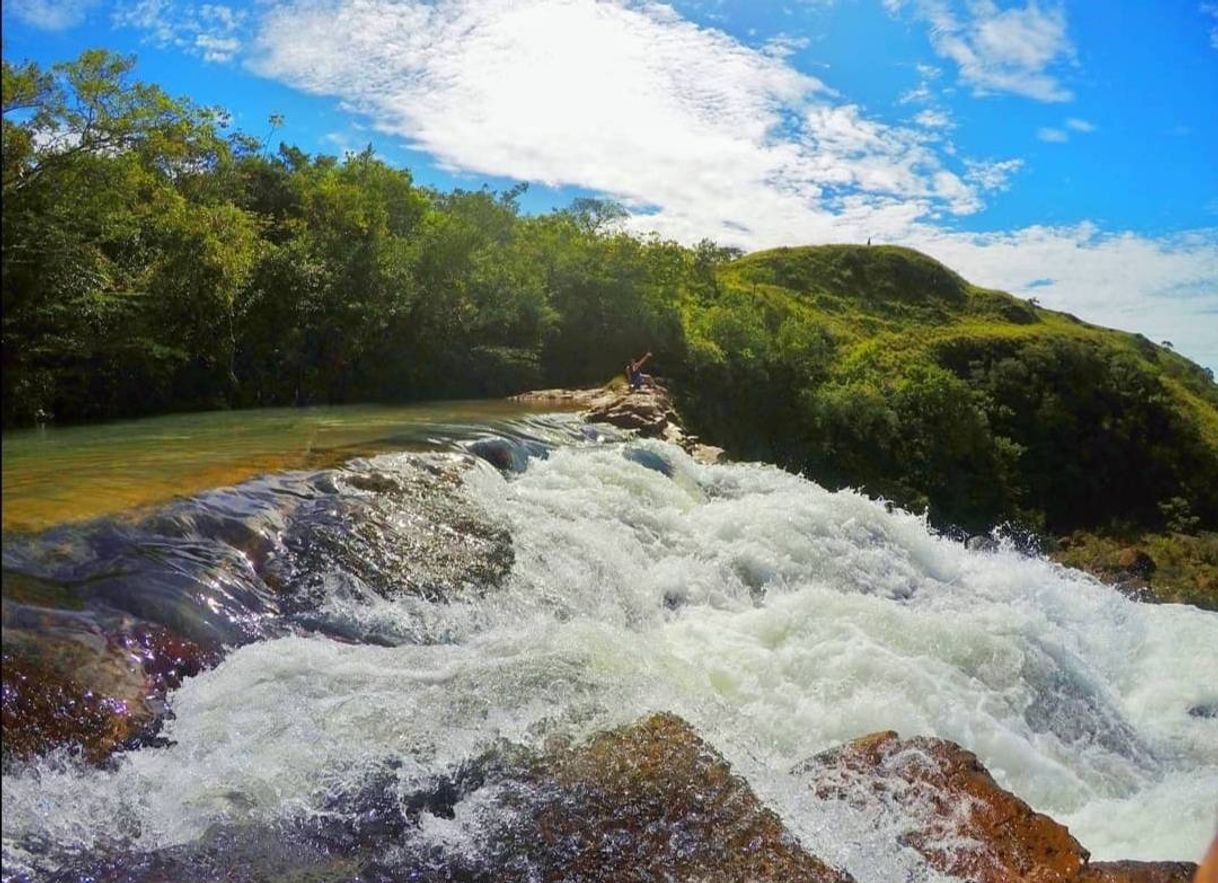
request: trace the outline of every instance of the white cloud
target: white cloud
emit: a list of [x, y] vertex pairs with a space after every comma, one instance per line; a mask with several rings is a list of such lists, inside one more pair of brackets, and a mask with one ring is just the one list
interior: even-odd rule
[[1037, 130], [1037, 137], [1042, 141], [1052, 143], [1064, 143], [1069, 141], [1072, 132], [1086, 134], [1094, 132], [1097, 127], [1091, 122], [1078, 118], [1068, 118], [1058, 127], [1043, 127]]
[[1022, 159], [1017, 158], [1000, 161], [979, 161], [965, 160], [967, 171], [965, 176], [966, 180], [974, 183], [984, 191], [1004, 191], [1009, 189], [1009, 178], [1023, 167], [1024, 163]]
[[111, 18], [117, 27], [127, 27], [143, 31], [145, 41], [163, 47], [172, 45], [199, 56], [209, 62], [228, 62], [239, 52], [243, 44], [240, 35], [247, 13], [222, 4], [181, 5], [175, 0], [136, 0], [117, 6]]
[[929, 38], [936, 54], [956, 63], [962, 81], [972, 86], [976, 94], [1006, 92], [1048, 102], [1068, 101], [1074, 96], [1060, 84], [1052, 69], [1073, 58], [1074, 50], [1068, 36], [1064, 9], [1056, 4], [1042, 7], [1038, 0], [1029, 0], [1026, 6], [1002, 9], [992, 0], [970, 0], [963, 7], [955, 0], [912, 0], [907, 4], [897, 0], [885, 0], [886, 8], [895, 13], [908, 5], [930, 25]]
[[80, 24], [84, 21], [89, 10], [98, 4], [99, 0], [9, 0], [4, 5], [5, 12], [13, 14], [20, 20], [42, 30], [53, 31], [65, 30]]
[[950, 128], [954, 126], [950, 114], [943, 110], [927, 109], [918, 113], [914, 118], [915, 122], [924, 127], [934, 129]]
[[1211, 48], [1218, 49], [1218, 3], [1211, 3], [1207, 2], [1200, 5], [1200, 11], [1214, 19], [1209, 35]]
[[808, 47], [812, 41], [806, 37], [799, 37], [787, 34], [779, 34], [767, 40], [762, 50], [767, 54], [779, 58], [786, 58]]
[[[636, 212], [630, 225], [691, 243], [705, 236], [747, 248], [829, 241], [895, 241], [928, 250], [979, 283], [1028, 293], [1089, 319], [1172, 339], [1181, 352], [1218, 363], [1218, 335], [1200, 320], [1204, 309], [1218, 309], [1218, 234], [1164, 240], [1101, 233], [1086, 227], [971, 235], [937, 227], [945, 215], [978, 211], [986, 193], [1002, 191], [1023, 165], [1019, 158], [983, 161], [957, 158], [927, 130], [887, 125], [773, 55], [681, 19], [668, 7], [628, 0], [290, 0], [265, 12], [256, 39], [255, 71], [311, 92], [336, 96], [382, 131], [398, 135], [451, 170], [589, 189], [618, 198]], [[1011, 49], [1008, 58], [1036, 61], [1045, 55]], [[1033, 289], [1030, 282], [1041, 277], [1055, 282]]]
[[214, 62], [225, 62], [231, 60], [240, 48], [241, 43], [238, 39], [230, 37], [221, 37], [205, 34], [197, 34], [194, 41], [194, 47], [201, 54], [205, 61]]
[[899, 103], [906, 104], [924, 104], [932, 102], [936, 97], [930, 85], [941, 76], [941, 70], [934, 66], [920, 63], [914, 66], [919, 76], [919, 83], [899, 97]]
[[[358, 0], [345, 4], [301, 0], [268, 13], [259, 36], [255, 70], [313, 92], [342, 96], [349, 106], [369, 114], [383, 131], [398, 133], [451, 168], [606, 191], [636, 208], [716, 205], [724, 218], [761, 212], [770, 217], [797, 217], [817, 203], [838, 208], [852, 195], [883, 209], [891, 198], [903, 199], [916, 211], [972, 212], [980, 207], [976, 190], [940, 161], [917, 131], [878, 123], [854, 105], [834, 103], [826, 86], [769, 54], [745, 46], [718, 31], [699, 28], [659, 5], [560, 0], [425, 3]], [[729, 230], [718, 226], [705, 234], [722, 235]]]
[[964, 234], [923, 229], [913, 232], [908, 242], [940, 259], [977, 284], [1004, 289], [1024, 297], [1036, 296], [1044, 306], [1075, 313], [1090, 322], [1144, 334], [1154, 340], [1172, 340], [1177, 351], [1218, 372], [1218, 228], [1155, 239], [1128, 233], [1102, 233], [1089, 223], [1062, 228], [1036, 226], [1008, 233]]

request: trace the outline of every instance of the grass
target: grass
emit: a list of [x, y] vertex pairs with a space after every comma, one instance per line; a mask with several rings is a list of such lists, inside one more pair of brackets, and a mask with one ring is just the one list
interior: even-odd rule
[[736, 456], [767, 459], [804, 472], [829, 487], [856, 486], [914, 508], [928, 507], [934, 523], [972, 529], [1011, 520], [1053, 536], [1083, 531], [1060, 559], [1113, 580], [1121, 578], [1113, 563], [1131, 545], [1148, 553], [1159, 566], [1148, 582], [1156, 597], [1213, 606], [1214, 533], [1172, 534], [1162, 505], [1178, 498], [1198, 516], [1195, 530], [1218, 531], [1218, 504], [1210, 490], [1218, 483], [1218, 389], [1210, 372], [1141, 335], [1107, 329], [1000, 291], [975, 286], [924, 253], [891, 246], [824, 245], [759, 251], [718, 267], [716, 293], [689, 298], [681, 305], [691, 381], [678, 401], [696, 433], [716, 440]]
[[[1078, 531], [1068, 537], [1061, 547], [1051, 552], [1051, 557], [1060, 563], [1086, 571], [1108, 582], [1122, 582], [1133, 587], [1143, 589], [1156, 601], [1191, 604], [1208, 610], [1218, 610], [1218, 532], [1204, 532], [1194, 535], [1179, 533], [1147, 533], [1132, 531], [1105, 533]], [[1155, 565], [1150, 574], [1133, 574], [1127, 564], [1131, 550], [1144, 552]]]

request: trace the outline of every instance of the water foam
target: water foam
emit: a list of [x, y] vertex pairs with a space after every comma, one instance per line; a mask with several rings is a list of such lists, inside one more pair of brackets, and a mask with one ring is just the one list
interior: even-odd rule
[[[617, 444], [560, 449], [509, 478], [486, 465], [467, 474], [462, 493], [512, 534], [516, 562], [504, 587], [451, 605], [336, 594], [325, 602], [331, 615], [358, 618], [405, 642], [397, 646], [348, 645], [317, 637], [292, 637], [248, 645], [173, 694], [167, 748], [130, 753], [110, 772], [46, 763], [4, 778], [4, 835], [11, 859], [30, 838], [88, 850], [122, 837], [146, 848], [194, 840], [214, 822], [264, 821], [314, 810], [392, 757], [403, 783], [451, 767], [501, 738], [537, 745], [552, 732], [579, 737], [658, 709], [681, 714], [715, 745], [817, 855], [844, 864], [859, 880], [885, 880], [920, 863], [893, 835], [909, 822], [892, 813], [881, 822], [817, 800], [790, 768], [827, 747], [882, 728], [951, 739], [976, 752], [1001, 784], [1066, 824], [1096, 858], [1197, 859], [1213, 830], [1218, 789], [1218, 721], [1188, 716], [1189, 706], [1217, 700], [1218, 615], [1184, 607], [1137, 605], [1085, 576], [1008, 550], [979, 554], [932, 533], [921, 519], [850, 492], [830, 493], [796, 476], [756, 465], [703, 466], [660, 442], [634, 442], [625, 450]], [[454, 822], [428, 821], [432, 836], [457, 842], [477, 832], [461, 831], [459, 811]]]

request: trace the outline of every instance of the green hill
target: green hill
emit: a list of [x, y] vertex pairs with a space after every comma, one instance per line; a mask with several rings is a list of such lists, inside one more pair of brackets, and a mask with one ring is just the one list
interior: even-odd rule
[[978, 532], [1005, 520], [1057, 535], [1077, 529], [1151, 530], [1213, 528], [1218, 518], [1218, 392], [1210, 372], [1140, 335], [1100, 328], [1007, 294], [974, 286], [930, 257], [905, 248], [832, 245], [768, 250], [719, 265], [712, 290], [690, 298], [683, 309], [688, 365], [678, 397], [692, 427], [739, 456], [773, 460], [832, 487], [855, 486], [915, 509], [928, 508], [933, 521]]

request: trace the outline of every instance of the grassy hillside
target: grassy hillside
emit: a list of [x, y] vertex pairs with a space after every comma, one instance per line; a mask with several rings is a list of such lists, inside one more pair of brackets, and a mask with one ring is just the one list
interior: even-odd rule
[[691, 426], [740, 456], [770, 459], [834, 487], [855, 486], [915, 509], [928, 508], [934, 521], [976, 531], [1007, 521], [1057, 535], [1076, 530], [1152, 531], [1213, 529], [1218, 519], [1218, 392], [1210, 372], [1139, 335], [1104, 329], [1001, 292], [976, 287], [928, 256], [898, 247], [818, 246], [765, 251], [719, 265], [713, 284], [682, 307], [688, 359], [679, 397]]

